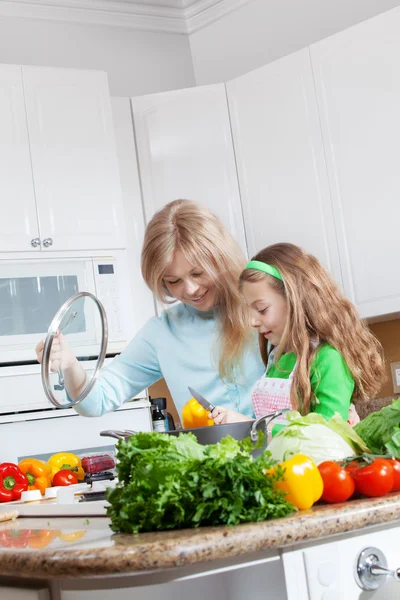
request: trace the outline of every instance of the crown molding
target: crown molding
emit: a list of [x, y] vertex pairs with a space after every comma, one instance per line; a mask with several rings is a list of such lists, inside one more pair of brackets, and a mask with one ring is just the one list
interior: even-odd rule
[[130, 2], [122, 0], [0, 0], [0, 16], [63, 22], [68, 22], [128, 28], [135, 30], [182, 34], [189, 34], [203, 28], [250, 1], [248, 0], [164, 0], [162, 5], [156, 0], [146, 0]]
[[233, 11], [248, 3], [251, 0], [218, 0], [216, 3], [215, 0], [199, 0], [185, 8], [185, 17], [187, 25], [187, 31], [189, 35], [200, 30]]
[[52, 21], [80, 23], [86, 24], [128, 28], [136, 30], [184, 34], [188, 33], [187, 25], [183, 10], [179, 8], [131, 3], [115, 0], [0, 0], [0, 16], [4, 16]]

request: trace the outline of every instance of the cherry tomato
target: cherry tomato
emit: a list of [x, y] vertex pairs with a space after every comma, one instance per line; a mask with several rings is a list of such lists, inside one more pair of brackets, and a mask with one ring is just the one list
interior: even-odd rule
[[364, 466], [359, 466], [358, 468], [352, 467], [349, 469], [352, 463], [347, 467], [352, 477], [354, 479], [356, 491], [361, 494], [368, 497], [377, 497], [382, 496], [393, 490], [394, 480], [393, 467], [390, 460], [386, 459], [376, 458], [373, 462]]
[[324, 487], [322, 495], [322, 498], [325, 502], [330, 503], [344, 502], [351, 497], [355, 489], [355, 485], [350, 473], [337, 463], [333, 461], [325, 461], [318, 466], [323, 481]]
[[75, 473], [66, 469], [62, 469], [56, 473], [53, 478], [53, 486], [66, 486], [78, 483], [78, 479]]
[[392, 465], [393, 469], [393, 478], [394, 478], [392, 490], [390, 491], [400, 491], [400, 461], [394, 459], [389, 461]]

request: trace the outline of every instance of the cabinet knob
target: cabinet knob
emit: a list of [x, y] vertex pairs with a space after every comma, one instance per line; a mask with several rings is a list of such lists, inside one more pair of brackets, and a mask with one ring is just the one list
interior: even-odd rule
[[45, 248], [50, 247], [53, 243], [53, 242], [52, 238], [45, 238], [43, 241], [43, 245]]
[[373, 547], [367, 547], [359, 554], [355, 569], [355, 579], [360, 588], [367, 591], [378, 589], [385, 581], [386, 577], [390, 577], [400, 582], [400, 570], [399, 568], [392, 570], [387, 567], [387, 561], [383, 552], [377, 548]]
[[39, 238], [33, 238], [31, 241], [31, 245], [32, 247], [36, 247], [40, 246], [40, 242], [41, 243]]

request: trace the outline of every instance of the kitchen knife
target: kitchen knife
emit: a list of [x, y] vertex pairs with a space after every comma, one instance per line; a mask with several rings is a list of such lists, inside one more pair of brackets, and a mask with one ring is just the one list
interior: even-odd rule
[[195, 398], [204, 409], [210, 411], [211, 413], [214, 409], [216, 407], [207, 400], [199, 393], [189, 386], [188, 388], [193, 398]]

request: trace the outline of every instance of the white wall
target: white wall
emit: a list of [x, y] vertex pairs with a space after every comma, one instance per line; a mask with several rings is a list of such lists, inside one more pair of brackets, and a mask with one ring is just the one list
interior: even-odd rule
[[103, 70], [108, 73], [111, 95], [127, 97], [193, 86], [195, 82], [188, 35], [143, 32], [121, 27], [108, 27], [102, 26], [0, 16], [0, 63], [19, 64]]
[[362, 21], [399, 5], [400, 0], [252, 0], [248, 3], [205, 28], [192, 34], [190, 38], [195, 75], [197, 85], [216, 83], [229, 80], [300, 49]]

